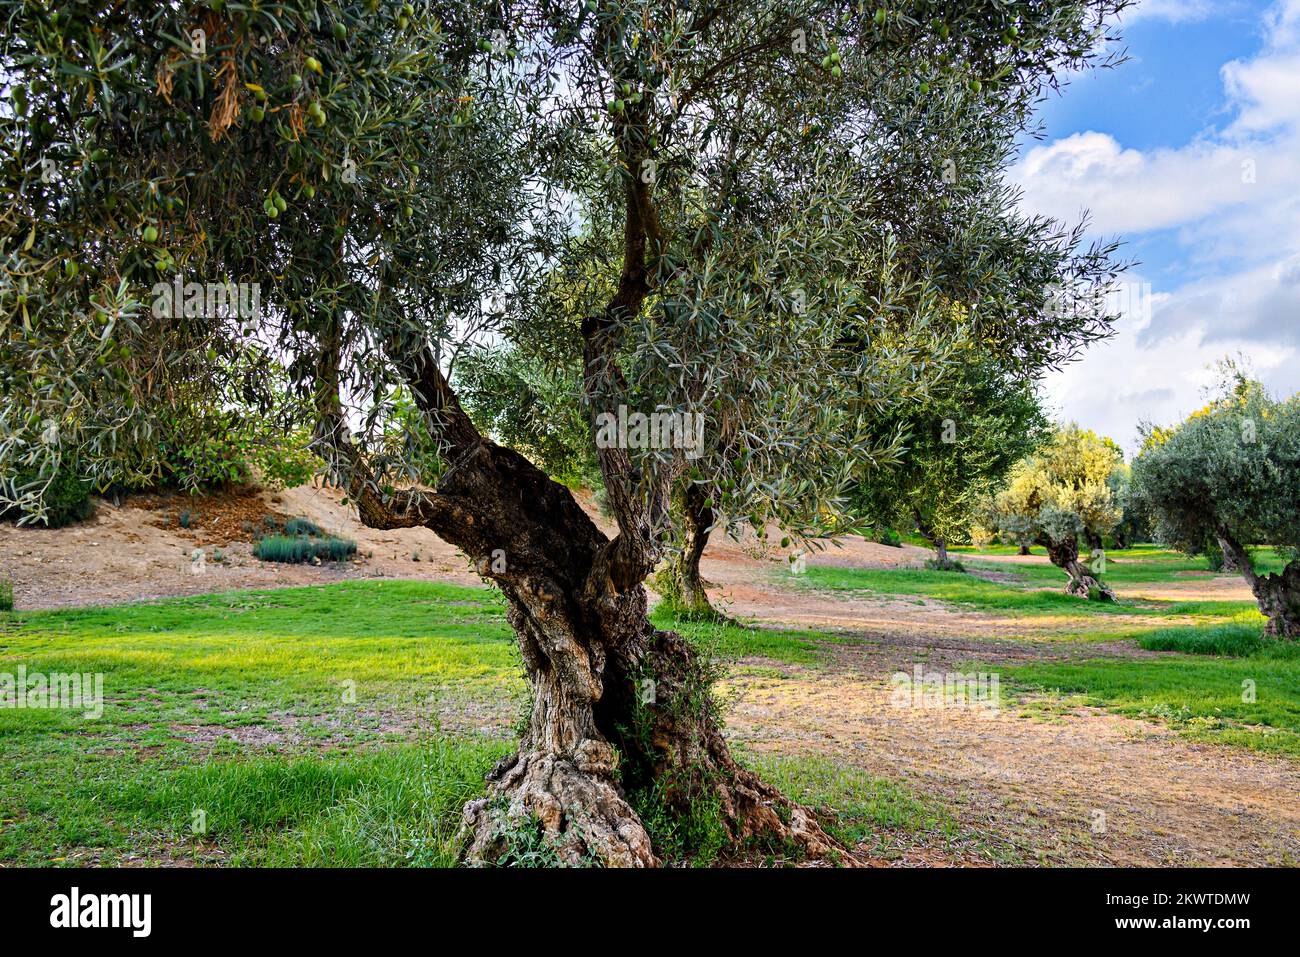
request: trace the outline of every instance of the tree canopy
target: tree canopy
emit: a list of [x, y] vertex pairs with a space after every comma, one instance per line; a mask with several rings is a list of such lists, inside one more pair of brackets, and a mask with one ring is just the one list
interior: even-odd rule
[[1049, 431], [1031, 382], [1001, 373], [997, 364], [976, 354], [924, 403], [904, 404], [894, 416], [881, 421], [886, 428], [898, 428], [905, 445], [897, 465], [866, 474], [859, 490], [859, 506], [865, 519], [914, 528], [940, 549], [939, 563], [946, 561], [946, 543], [965, 541], [983, 503], [1000, 487], [1009, 470], [1048, 437]]
[[[1273, 633], [1294, 637], [1300, 634], [1300, 562], [1295, 551], [1300, 545], [1300, 396], [1281, 401], [1271, 398], [1261, 384], [1232, 366], [1227, 366], [1220, 394], [1184, 422], [1171, 428], [1150, 427], [1132, 469], [1133, 494], [1154, 519], [1158, 540], [1192, 555], [1203, 550], [1207, 541], [1217, 541], [1225, 556], [1250, 584]], [[1249, 546], [1271, 544], [1283, 550], [1285, 567], [1278, 573], [1257, 574]]]
[[1037, 543], [1046, 547], [1052, 562], [1065, 570], [1069, 576], [1067, 591], [1080, 596], [1114, 597], [1104, 585], [1078, 562], [1078, 539], [1082, 535], [1093, 549], [1100, 549], [1102, 537], [1114, 528], [1122, 516], [1110, 479], [1123, 463], [1123, 453], [1113, 441], [1072, 424], [1058, 430], [1046, 446], [1011, 469], [1005, 488], [995, 497], [994, 508], [1000, 534], [1021, 544]]

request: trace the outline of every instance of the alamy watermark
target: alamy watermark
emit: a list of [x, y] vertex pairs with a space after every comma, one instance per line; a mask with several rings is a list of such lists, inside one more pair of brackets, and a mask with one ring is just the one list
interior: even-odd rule
[[1149, 323], [1152, 317], [1152, 284], [1130, 281], [1110, 283], [1087, 289], [1080, 289], [1054, 284], [1045, 287], [1045, 310], [1049, 316], [1057, 318], [1068, 317], [1100, 319], [1107, 316], [1125, 315], [1141, 324]]
[[916, 664], [911, 674], [900, 671], [891, 676], [890, 683], [893, 688], [889, 699], [893, 708], [976, 708], [992, 714], [1000, 709], [1000, 681], [998, 673], [973, 672], [925, 672], [922, 664]]
[[655, 412], [648, 415], [640, 412], [629, 412], [625, 405], [619, 405], [617, 413], [603, 412], [596, 416], [596, 444], [598, 448], [645, 449], [683, 449], [688, 460], [698, 458], [703, 452], [704, 430], [703, 413], [670, 412]]
[[152, 311], [155, 318], [237, 318], [254, 321], [260, 317], [260, 283], [216, 283], [184, 282], [181, 275], [177, 274], [171, 283], [159, 282], [152, 287], [153, 299]]
[[103, 716], [103, 673], [53, 673], [28, 672], [25, 665], [19, 665], [16, 673], [0, 672], [0, 709], [65, 710], [82, 711], [86, 719], [97, 719]]

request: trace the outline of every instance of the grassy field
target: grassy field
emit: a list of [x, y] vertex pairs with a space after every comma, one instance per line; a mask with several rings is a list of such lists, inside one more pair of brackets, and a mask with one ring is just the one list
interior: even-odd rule
[[[309, 588], [221, 594], [107, 608], [0, 615], [0, 671], [103, 673], [104, 715], [93, 720], [68, 710], [0, 710], [0, 760], [10, 772], [0, 777], [0, 862], [28, 865], [148, 862], [253, 865], [447, 865], [454, 861], [453, 841], [464, 802], [482, 792], [485, 772], [511, 750], [525, 692], [517, 651], [496, 592], [415, 582], [359, 582]], [[869, 833], [877, 843], [900, 831], [952, 831], [942, 809], [889, 782], [839, 770], [818, 759], [763, 758], [760, 767], [804, 799], [832, 811], [836, 832], [855, 842]], [[681, 622], [702, 646], [723, 657], [758, 656], [793, 663], [815, 662], [822, 635]]]
[[[0, 864], [171, 863], [267, 865], [450, 865], [462, 804], [482, 792], [484, 773], [512, 748], [527, 692], [500, 596], [486, 589], [407, 581], [368, 581], [281, 590], [234, 592], [114, 607], [0, 614], [0, 673], [101, 673], [105, 708], [97, 720], [69, 710], [0, 710]], [[1198, 740], [1294, 757], [1300, 754], [1300, 652], [1295, 645], [1263, 640], [1261, 618], [1248, 602], [1123, 600], [1113, 607], [1064, 597], [1055, 568], [990, 563], [1000, 580], [925, 571], [810, 568], [806, 587], [881, 595], [1017, 616], [1056, 616], [1048, 642], [1108, 640], [1132, 645], [1134, 656], [998, 665], [1005, 689], [1036, 707], [1086, 703], [1169, 724]], [[753, 755], [745, 758], [795, 797], [824, 809], [839, 837], [885, 855], [901, 836], [933, 842], [968, 841], [940, 801], [818, 757]], [[656, 614], [657, 624], [687, 632], [705, 651], [725, 659], [750, 658], [817, 672], [852, 635], [681, 622]], [[1135, 550], [1109, 566], [1118, 585], [1177, 580], [1197, 563], [1158, 550]]]
[[[997, 581], [974, 574], [940, 573], [917, 569], [865, 569], [810, 565], [804, 578], [807, 586], [834, 591], [860, 591], [881, 595], [917, 597], [984, 611], [1012, 612], [1025, 616], [1059, 616], [1064, 614], [1083, 619], [1098, 616], [1196, 617], [1211, 620], [1231, 620], [1246, 616], [1259, 617], [1254, 601], [1176, 601], [1123, 597], [1117, 602], [1082, 602], [1064, 593], [1065, 572], [1047, 563], [995, 563], [978, 559], [1000, 554], [1014, 554], [1014, 549], [998, 547], [982, 552], [966, 549], [961, 558], [969, 571], [997, 576]], [[1188, 573], [1209, 574], [1204, 559], [1183, 556], [1148, 546], [1107, 554], [1105, 581], [1122, 589], [1126, 585], [1187, 581]], [[1265, 550], [1264, 563], [1273, 560], [1271, 550]]]
[[1169, 722], [1185, 734], [1204, 742], [1234, 745], [1300, 757], [1300, 643], [1266, 640], [1257, 624], [1157, 629], [1137, 637], [1138, 644], [1149, 650], [1193, 652], [1139, 660], [1109, 659], [1062, 663], [1052, 662], [1002, 669], [1003, 679], [1016, 687], [1065, 696], [1076, 696], [1085, 703], [1102, 705], [1127, 715]]
[[[808, 568], [804, 587], [875, 595], [913, 597], [960, 609], [1008, 613], [1025, 618], [1052, 617], [1055, 641], [1129, 642], [1137, 648], [1171, 653], [1158, 658], [1100, 658], [996, 668], [1011, 688], [1107, 707], [1123, 714], [1167, 722], [1197, 740], [1300, 756], [1300, 643], [1267, 640], [1263, 635], [1264, 620], [1253, 601], [1186, 600], [1174, 601], [1123, 596], [1145, 584], [1187, 581], [1189, 572], [1207, 574], [1206, 561], [1147, 545], [1108, 554], [1105, 579], [1120, 591], [1119, 602], [1083, 602], [1062, 592], [1064, 573], [1049, 564], [980, 562], [981, 557], [1016, 553], [1014, 548], [962, 549], [967, 569], [998, 573], [999, 581], [964, 574], [905, 569]], [[1269, 548], [1255, 554], [1260, 570], [1280, 565], [1279, 557]], [[988, 670], [994, 666], [972, 661], [970, 668]]]

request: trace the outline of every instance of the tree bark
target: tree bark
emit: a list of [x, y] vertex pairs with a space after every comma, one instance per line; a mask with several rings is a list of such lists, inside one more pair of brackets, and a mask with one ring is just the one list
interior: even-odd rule
[[682, 636], [654, 628], [647, 617], [647, 595], [641, 584], [617, 588], [608, 562], [613, 546], [565, 489], [513, 451], [481, 438], [450, 464], [434, 494], [406, 491], [384, 502], [374, 489], [354, 482], [350, 491], [365, 524], [375, 527], [426, 525], [470, 556], [480, 573], [503, 591], [533, 694], [531, 715], [517, 752], [489, 774], [489, 794], [466, 805], [463, 836], [470, 862], [493, 863], [507, 853], [523, 829], [538, 828], [563, 861], [574, 864], [597, 862], [611, 866], [652, 866], [661, 862], [635, 805], [655, 801], [657, 817], [688, 819], [709, 807], [733, 849], [754, 840], [817, 857], [841, 850], [808, 812], [735, 762], [729, 752], [709, 690], [711, 671]]
[[1065, 590], [1067, 594], [1087, 599], [1095, 595], [1099, 600], [1114, 601], [1116, 597], [1110, 588], [1093, 576], [1091, 569], [1079, 561], [1077, 538], [1071, 537], [1065, 540], [1059, 541], [1048, 539], [1042, 542], [1047, 548], [1050, 561], [1065, 571], [1069, 577]]
[[1232, 568], [1238, 571], [1250, 586], [1262, 614], [1268, 619], [1265, 632], [1274, 636], [1295, 639], [1300, 637], [1300, 560], [1293, 560], [1279, 573], [1260, 575], [1255, 572], [1248, 553], [1245, 548], [1225, 526], [1216, 528], [1216, 535], [1223, 552], [1225, 569]]
[[1023, 543], [1019, 545], [1018, 551], [1018, 555], [1025, 556], [1032, 554], [1031, 553], [1029, 544], [1023, 544]]
[[672, 555], [666, 566], [655, 579], [655, 585], [665, 603], [677, 613], [688, 618], [718, 620], [726, 618], [711, 605], [700, 572], [700, 562], [715, 521], [715, 512], [709, 504], [710, 498], [707, 486], [691, 482], [681, 496], [682, 538], [680, 551]]

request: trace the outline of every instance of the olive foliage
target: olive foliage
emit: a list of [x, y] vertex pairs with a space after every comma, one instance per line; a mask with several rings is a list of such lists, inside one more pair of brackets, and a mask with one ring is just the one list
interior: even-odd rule
[[[1273, 632], [1295, 637], [1300, 618], [1300, 561], [1295, 550], [1300, 546], [1300, 396], [1277, 401], [1262, 386], [1231, 365], [1226, 367], [1221, 393], [1177, 427], [1148, 427], [1142, 450], [1132, 465], [1132, 492], [1137, 502], [1154, 518], [1156, 539], [1189, 554], [1199, 553], [1213, 542], [1251, 585]], [[1267, 544], [1279, 547], [1286, 565], [1280, 573], [1258, 574], [1249, 547]]]

